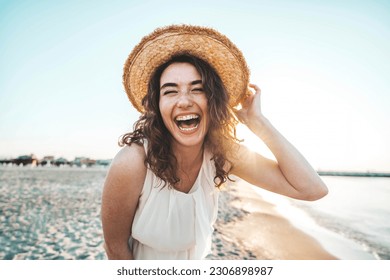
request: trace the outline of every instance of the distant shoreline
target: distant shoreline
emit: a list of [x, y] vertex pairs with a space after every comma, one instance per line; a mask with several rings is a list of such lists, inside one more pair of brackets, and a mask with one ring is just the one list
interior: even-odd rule
[[[63, 169], [69, 168], [73, 169], [75, 168], [88, 169], [96, 167], [100, 168], [104, 167], [108, 168], [110, 164], [111, 160], [106, 160], [103, 164], [99, 164], [99, 161], [95, 161], [95, 164], [91, 165], [77, 165], [65, 164], [57, 165], [53, 164], [45, 165], [40, 165], [27, 164], [25, 165], [21, 164], [17, 164], [9, 162], [5, 162], [5, 160], [0, 160], [0, 167], [21, 167], [36, 168], [40, 169], [44, 167], [51, 169], [59, 168]], [[336, 176], [359, 177], [390, 177], [390, 172], [372, 172], [368, 171], [364, 172], [354, 171], [317, 171], [317, 174], [321, 176]]]
[[350, 171], [352, 172], [338, 171], [317, 171], [317, 173], [321, 176], [341, 176], [360, 177], [390, 177], [390, 173], [386, 172], [356, 172]]

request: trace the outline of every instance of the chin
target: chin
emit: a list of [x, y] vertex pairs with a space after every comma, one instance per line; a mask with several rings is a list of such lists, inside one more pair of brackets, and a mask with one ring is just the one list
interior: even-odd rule
[[187, 147], [195, 147], [203, 145], [205, 139], [205, 135], [206, 135], [205, 131], [202, 127], [198, 127], [192, 131], [183, 131], [176, 127], [173, 131], [171, 129], [171, 133], [172, 137], [176, 143], [182, 146]]

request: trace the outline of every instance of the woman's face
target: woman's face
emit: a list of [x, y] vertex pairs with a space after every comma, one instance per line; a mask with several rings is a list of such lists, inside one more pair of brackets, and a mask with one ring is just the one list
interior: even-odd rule
[[202, 80], [201, 76], [192, 64], [184, 62], [175, 62], [168, 66], [162, 73], [160, 80], [160, 96], [159, 107], [164, 124], [173, 137], [174, 141], [178, 144], [184, 146], [198, 146], [202, 145], [208, 129], [208, 108], [206, 94], [203, 89]]

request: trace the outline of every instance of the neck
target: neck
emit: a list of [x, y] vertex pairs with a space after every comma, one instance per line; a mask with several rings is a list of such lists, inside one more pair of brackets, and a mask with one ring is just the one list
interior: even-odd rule
[[186, 193], [190, 191], [194, 184], [201, 168], [203, 160], [203, 144], [198, 146], [187, 147], [179, 146], [181, 147], [173, 146], [173, 152], [177, 160], [177, 175], [180, 181], [174, 186], [176, 190]]
[[194, 147], [186, 147], [174, 145], [173, 148], [173, 152], [178, 162], [178, 166], [179, 170], [183, 170], [183, 171], [192, 169], [193, 168], [197, 165], [197, 163], [201, 162], [203, 157], [203, 145], [201, 145]]

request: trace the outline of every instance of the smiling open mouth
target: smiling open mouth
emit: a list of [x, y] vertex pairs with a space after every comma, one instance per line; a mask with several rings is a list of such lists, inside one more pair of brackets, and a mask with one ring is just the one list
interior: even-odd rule
[[185, 115], [176, 117], [175, 122], [180, 130], [185, 131], [189, 131], [193, 130], [197, 128], [200, 122], [200, 116], [196, 114], [192, 114], [188, 115]]

